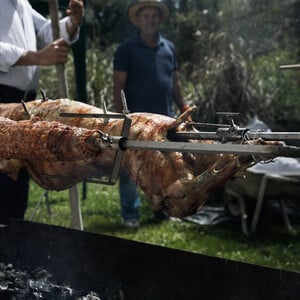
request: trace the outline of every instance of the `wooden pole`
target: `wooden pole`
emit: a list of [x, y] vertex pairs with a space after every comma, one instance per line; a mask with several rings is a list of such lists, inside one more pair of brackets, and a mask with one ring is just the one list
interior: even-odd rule
[[[60, 38], [59, 16], [58, 11], [59, 11], [58, 6], [58, 1], [56, 0], [49, 0], [49, 10], [51, 21], [53, 36], [53, 40], [56, 40]], [[57, 64], [56, 67], [59, 85], [59, 96], [65, 98], [69, 98], [69, 95], [67, 83], [65, 71], [65, 65], [63, 64]]]
[[[80, 205], [79, 196], [77, 184], [69, 189], [69, 193], [71, 213], [71, 226], [76, 229], [83, 230], [83, 226], [81, 210]], [[58, 0], [49, 0], [49, 9], [52, 27], [53, 35], [53, 40], [60, 38], [59, 17]], [[65, 98], [69, 98], [68, 86], [67, 83], [65, 69], [65, 64], [57, 64], [56, 68], [58, 79], [59, 89], [59, 93], [60, 97]]]

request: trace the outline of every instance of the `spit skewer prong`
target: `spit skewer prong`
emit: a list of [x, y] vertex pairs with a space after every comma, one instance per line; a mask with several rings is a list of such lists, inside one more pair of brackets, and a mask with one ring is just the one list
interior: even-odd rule
[[[105, 101], [103, 96], [101, 96], [101, 103], [104, 114], [107, 115], [107, 109]], [[109, 122], [109, 118], [104, 118], [104, 124], [107, 124]]]
[[130, 111], [128, 110], [126, 98], [123, 88], [121, 91], [121, 96], [122, 104], [123, 108], [122, 113], [126, 115], [130, 113]]

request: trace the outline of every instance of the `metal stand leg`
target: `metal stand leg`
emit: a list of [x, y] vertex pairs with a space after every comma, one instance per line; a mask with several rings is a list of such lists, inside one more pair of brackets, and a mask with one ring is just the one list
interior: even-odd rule
[[260, 215], [262, 205], [264, 198], [267, 181], [267, 175], [264, 175], [261, 181], [256, 204], [253, 219], [252, 217], [251, 229], [251, 233], [254, 233], [256, 230], [257, 225]]
[[82, 200], [86, 200], [87, 196], [87, 183], [86, 182], [82, 182]]
[[[83, 226], [81, 210], [78, 191], [77, 186], [75, 186], [69, 189], [70, 202], [71, 216], [71, 224], [72, 228], [76, 229], [83, 230]], [[47, 211], [50, 216], [52, 215], [52, 211], [50, 205], [49, 199], [48, 192], [47, 190], [44, 190], [37, 204], [34, 209], [34, 210], [29, 218], [30, 221], [33, 221], [36, 215], [36, 214], [42, 203], [43, 199], [45, 199], [46, 203]]]
[[75, 186], [71, 187], [69, 190], [71, 214], [71, 224], [72, 228], [76, 229], [83, 230], [83, 226], [81, 210], [79, 198], [78, 188], [76, 184]]
[[[284, 181], [289, 182], [298, 183], [298, 180], [293, 178], [289, 178], [289, 177], [276, 174], [266, 174], [262, 179], [257, 199], [257, 202], [254, 216], [252, 221], [251, 232], [255, 232], [260, 214], [263, 201], [264, 200], [265, 192], [267, 184], [267, 180], [270, 179], [274, 181], [279, 183], [279, 184]], [[279, 203], [280, 203], [285, 225], [288, 230], [291, 231], [293, 230], [289, 220], [288, 216], [284, 202], [285, 201], [281, 199]]]
[[249, 236], [249, 232], [247, 222], [248, 216], [246, 212], [246, 207], [244, 198], [239, 194], [230, 189], [226, 189], [226, 192], [232, 196], [238, 199], [240, 208], [240, 212], [241, 224], [242, 232], [247, 236]]
[[293, 231], [293, 227], [291, 225], [287, 212], [286, 207], [284, 202], [285, 201], [281, 199], [280, 201], [279, 199], [279, 203], [282, 211], [285, 227], [286, 225], [287, 230], [291, 232]]
[[243, 233], [247, 236], [249, 236], [249, 232], [247, 222], [248, 216], [246, 212], [246, 207], [244, 198], [241, 196], [239, 197], [238, 197], [241, 209], [241, 224]]
[[47, 190], [44, 190], [40, 197], [40, 198], [37, 204], [34, 209], [34, 210], [29, 218], [30, 221], [34, 221], [32, 220], [34, 219], [37, 212], [40, 207], [43, 200], [45, 198], [46, 201], [47, 211], [50, 216], [52, 215], [52, 211], [50, 205], [49, 199], [48, 192]]
[[49, 216], [52, 216], [53, 214], [50, 204], [48, 191], [45, 191], [45, 198], [47, 210]]

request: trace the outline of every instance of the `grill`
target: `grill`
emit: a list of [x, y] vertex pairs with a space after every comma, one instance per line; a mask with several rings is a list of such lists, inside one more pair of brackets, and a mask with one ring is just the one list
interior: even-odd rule
[[102, 300], [109, 299], [151, 300], [170, 299], [225, 299], [274, 299], [299, 299], [300, 287], [300, 273], [269, 268], [203, 255], [196, 254], [112, 237], [26, 221], [12, 220], [10, 225], [0, 229], [0, 257], [2, 262], [11, 263], [17, 268], [27, 269], [44, 268], [53, 275], [55, 279], [69, 285], [78, 290], [89, 290], [98, 293]]

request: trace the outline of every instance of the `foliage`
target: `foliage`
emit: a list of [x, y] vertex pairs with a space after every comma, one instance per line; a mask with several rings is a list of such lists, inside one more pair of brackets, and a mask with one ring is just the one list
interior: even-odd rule
[[[113, 45], [109, 48], [103, 50], [93, 47], [88, 50], [86, 59], [87, 71], [87, 88], [89, 103], [97, 106], [101, 106], [101, 98], [105, 101], [108, 109], [112, 109], [112, 70], [113, 54], [115, 50], [115, 45]], [[57, 80], [56, 69], [53, 65], [49, 67], [42, 67], [40, 71], [41, 73], [39, 87], [44, 90], [49, 99], [55, 99], [59, 98], [58, 79]], [[70, 54], [65, 68], [66, 72], [66, 77], [68, 84], [70, 99], [76, 99], [76, 94], [74, 65], [73, 56]]]
[[[118, 196], [118, 185], [110, 186], [87, 184], [87, 199], [81, 201], [81, 207], [85, 231], [104, 234], [138, 241], [191, 252], [214, 256], [261, 265], [289, 270], [300, 271], [300, 254], [298, 250], [300, 246], [299, 232], [300, 226], [294, 226], [297, 231], [289, 234], [284, 227], [281, 217], [279, 223], [268, 221], [259, 224], [257, 232], [254, 236], [248, 238], [242, 234], [239, 222], [222, 223], [215, 226], [202, 226], [184, 221], [180, 222], [163, 221], [159, 222], [153, 218], [151, 205], [143, 199], [141, 209], [141, 228], [136, 231], [125, 229], [122, 224]], [[26, 214], [26, 219], [44, 223], [66, 227], [70, 227], [70, 209], [67, 191], [57, 192], [48, 192], [52, 215], [47, 212], [44, 199], [38, 206], [43, 190], [31, 181], [29, 207]], [[81, 185], [77, 185], [81, 194]]]
[[[49, 99], [55, 99], [60, 98], [59, 92], [59, 88], [58, 79], [56, 68], [55, 66], [43, 66], [40, 71], [41, 75], [40, 74], [39, 88], [45, 90], [46, 94]], [[69, 58], [67, 63], [65, 66], [65, 71], [68, 89], [69, 91], [69, 97], [72, 99], [76, 99], [76, 92], [74, 72], [74, 64], [73, 57], [70, 53]]]
[[[269, 55], [257, 57], [252, 63], [251, 66], [253, 70], [253, 82], [255, 82], [257, 97], [259, 101], [256, 106], [258, 115], [275, 129], [281, 129], [280, 126], [289, 126], [283, 122], [288, 119], [291, 123], [297, 121], [299, 122], [300, 113], [299, 100], [300, 90], [299, 77], [296, 71], [288, 70], [281, 70], [277, 67], [280, 65], [291, 64], [295, 61], [295, 55], [291, 54], [291, 52], [278, 50], [268, 54]], [[290, 124], [289, 128], [284, 128], [282, 129], [298, 131], [298, 128], [292, 128]]]
[[[295, 20], [293, 5], [281, 4], [276, 6], [265, 3], [255, 5], [254, 1], [248, 3], [244, 2], [243, 6], [234, 5], [232, 0], [230, 9], [224, 6], [224, 12], [215, 10], [191, 11], [174, 14], [172, 19], [163, 28], [165, 33], [176, 45], [180, 62], [180, 71], [186, 100], [192, 104], [196, 104], [199, 108], [196, 119], [203, 122], [217, 122], [216, 111], [223, 111], [240, 112], [239, 121], [244, 124], [255, 114], [264, 120], [273, 128], [280, 130], [295, 130], [300, 118], [298, 101], [299, 89], [299, 81], [296, 73], [288, 72], [278, 72], [278, 65], [296, 63], [299, 57], [295, 51], [299, 40], [295, 39]], [[297, 124], [291, 126], [292, 121]], [[237, 0], [235, 4], [242, 2]]]
[[87, 53], [87, 86], [89, 102], [94, 105], [101, 106], [101, 98], [105, 101], [106, 105], [109, 110], [113, 110], [113, 98], [112, 100], [113, 90], [112, 79], [113, 73], [112, 69], [113, 59], [113, 55], [115, 50], [115, 46], [113, 45], [109, 47], [102, 51], [96, 48], [91, 48]]
[[195, 101], [199, 108], [197, 119], [204, 122], [218, 122], [216, 115], [216, 111], [227, 112], [239, 112], [239, 121], [246, 123], [252, 117], [256, 108], [255, 106], [256, 100], [254, 89], [251, 80], [251, 75], [249, 71], [247, 63], [243, 56], [237, 51], [234, 45], [230, 41], [227, 34], [223, 32], [216, 34], [211, 33], [208, 39], [212, 49], [210, 54], [203, 59], [205, 65], [199, 78], [201, 85], [197, 85], [199, 91], [201, 91]]
[[198, 121], [207, 122], [216, 122], [216, 112], [220, 111], [241, 112], [240, 120], [245, 121], [251, 117], [254, 113], [255, 102], [254, 95], [250, 81], [250, 76], [246, 60], [233, 43], [228, 33], [221, 28], [222, 19], [222, 15], [214, 13], [202, 12], [191, 12], [184, 15], [180, 14], [176, 14], [173, 19], [172, 24], [167, 26], [172, 28], [170, 37], [178, 47], [178, 54], [182, 63], [180, 68], [186, 100], [191, 103], [196, 104], [199, 108], [197, 115], [194, 116]]
[[114, 43], [119, 42], [123, 40], [136, 29], [128, 22], [126, 11], [129, 4], [134, 1], [126, 0], [128, 1], [110, 0], [90, 0], [88, 3], [88, 16], [87, 21], [91, 40], [96, 41], [100, 48], [104, 49]]

